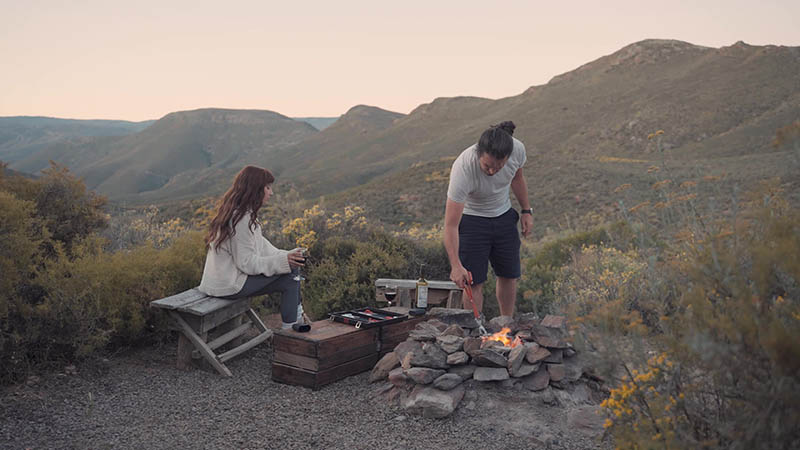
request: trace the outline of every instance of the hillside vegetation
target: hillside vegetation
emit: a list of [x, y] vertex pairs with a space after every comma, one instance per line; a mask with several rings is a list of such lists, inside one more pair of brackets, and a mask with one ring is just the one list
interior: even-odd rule
[[205, 109], [169, 114], [141, 132], [124, 138], [114, 143], [112, 151], [105, 157], [75, 171], [85, 178], [87, 185], [114, 198], [125, 198], [140, 194], [141, 198], [183, 197], [214, 189], [217, 182], [227, 179], [244, 165], [263, 161], [272, 152], [316, 133], [312, 126], [269, 111], [248, 111]]
[[[526, 143], [529, 159], [525, 174], [542, 212], [557, 207], [568, 214], [563, 218], [544, 218], [550, 228], [614, 206], [603, 197], [621, 181], [630, 179], [635, 186], [645, 186], [648, 180], [640, 169], [659, 162], [660, 157], [646, 137], [657, 130], [665, 130], [663, 145], [678, 166], [690, 171], [748, 177], [748, 168], [790, 177], [781, 161], [788, 156], [768, 145], [777, 130], [800, 117], [800, 47], [752, 46], [741, 42], [722, 48], [703, 47], [680, 41], [648, 40], [634, 43], [515, 96], [496, 100], [471, 97], [438, 98], [404, 115], [359, 104], [323, 130], [272, 112], [210, 109], [173, 113], [137, 133], [119, 138], [79, 136], [38, 147], [34, 153], [0, 153], [0, 159], [12, 160], [11, 169], [33, 172], [46, 167], [51, 158], [84, 177], [89, 187], [128, 204], [162, 203], [222, 193], [234, 171], [249, 162], [272, 168], [281, 182], [290, 185], [307, 199], [330, 195], [374, 181], [373, 187], [391, 186], [391, 199], [379, 197], [382, 204], [415, 197], [423, 187], [391, 181], [414, 178], [421, 165], [431, 164], [431, 172], [443, 170], [439, 163], [474, 143], [488, 125], [511, 119], [517, 124], [516, 136]], [[415, 212], [394, 214], [401, 222], [413, 216], [436, 217], [439, 206], [430, 209], [414, 206]], [[429, 195], [439, 196], [440, 185], [432, 184]]]
[[[581, 355], [592, 356], [594, 376], [604, 381], [608, 398], [601, 404], [608, 434], [619, 448], [794, 448], [800, 439], [800, 262], [800, 208], [788, 198], [797, 193], [795, 181], [781, 179], [768, 172], [781, 166], [787, 174], [800, 173], [800, 120], [775, 131], [763, 154], [729, 157], [741, 171], [724, 176], [713, 174], [714, 165], [705, 166], [673, 156], [669, 134], [659, 129], [645, 136], [646, 149], [657, 162], [618, 157], [583, 161], [552, 157], [566, 168], [534, 173], [542, 177], [572, 174], [569, 183], [597, 173], [592, 164], [609, 164], [606, 192], [595, 192], [616, 206], [613, 210], [600, 210], [522, 247], [523, 274], [518, 282], [517, 311], [570, 316], [572, 343]], [[169, 333], [163, 318], [148, 307], [150, 301], [198, 285], [205, 255], [202, 234], [215, 210], [216, 198], [196, 200], [177, 207], [183, 214], [162, 216], [155, 207], [107, 217], [104, 198], [93, 193], [65, 168], [53, 165], [35, 179], [0, 174], [0, 272], [0, 383], [20, 382], [36, 371], [60, 368], [123, 347], [153, 342]], [[447, 279], [448, 266], [437, 228], [421, 224], [442, 199], [429, 195], [431, 186], [442, 196], [449, 158], [414, 166], [317, 202], [304, 201], [297, 191], [285, 190], [260, 212], [265, 235], [280, 248], [307, 246], [311, 254], [302, 288], [305, 307], [317, 320], [334, 310], [376, 305], [373, 280], [383, 277], [412, 278], [424, 262], [429, 279]], [[487, 317], [498, 314], [494, 290], [495, 279], [492, 273], [484, 287]], [[277, 310], [278, 297], [253, 300], [258, 310]], [[359, 202], [369, 203], [381, 214], [370, 214]], [[769, 158], [775, 158], [760, 172], [756, 169]], [[565, 213], [566, 203], [550, 215]], [[748, 179], [753, 189], [739, 187]], [[710, 165], [725, 158], [707, 159]], [[411, 218], [419, 223], [398, 223]]]
[[[91, 146], [96, 138], [119, 137], [131, 134], [143, 130], [154, 121], [133, 122], [113, 120], [79, 120], [38, 117], [19, 116], [15, 117], [0, 117], [0, 160], [16, 163], [15, 167], [22, 171], [33, 173], [48, 167], [48, 158], [60, 161], [72, 167], [80, 167], [87, 161], [68, 160], [75, 149], [85, 145]], [[67, 145], [64, 149], [61, 144]]]
[[[325, 149], [305, 148], [301, 142], [296, 147], [298, 158], [305, 157], [307, 164], [296, 164], [284, 174], [312, 196], [362, 184], [368, 175], [404, 171], [415, 163], [435, 161], [443, 157], [455, 157], [462, 150], [476, 141], [482, 131], [491, 124], [512, 119], [517, 126], [516, 136], [526, 144], [531, 165], [541, 162], [547, 165], [546, 170], [575, 161], [584, 161], [584, 165], [612, 158], [647, 161], [658, 157], [646, 137], [657, 129], [666, 131], [664, 146], [677, 159], [691, 162], [772, 152], [769, 143], [777, 129], [793, 122], [800, 114], [800, 49], [793, 47], [735, 45], [718, 49], [702, 47], [678, 41], [649, 40], [636, 43], [553, 79], [545, 85], [533, 87], [517, 96], [496, 100], [473, 98], [441, 98], [419, 107], [383, 131], [351, 136], [347, 158], [325, 158]], [[328, 139], [328, 129], [314, 139]], [[303, 169], [312, 166], [320, 167], [306, 174]], [[330, 132], [333, 143], [341, 138]], [[535, 183], [538, 178], [529, 176], [528, 183]]]

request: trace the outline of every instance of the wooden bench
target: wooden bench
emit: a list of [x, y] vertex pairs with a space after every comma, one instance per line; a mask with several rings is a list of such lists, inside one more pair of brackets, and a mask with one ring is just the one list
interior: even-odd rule
[[[375, 281], [376, 291], [376, 299], [381, 302], [386, 302], [385, 298], [383, 294], [386, 290], [386, 288], [391, 286], [396, 288], [396, 297], [393, 301], [394, 305], [406, 308], [413, 308], [416, 295], [416, 280], [404, 279], [392, 279], [380, 278]], [[428, 306], [438, 306], [450, 308], [462, 308], [462, 291], [453, 281], [448, 281], [428, 280]]]
[[[231, 371], [225, 366], [225, 362], [243, 353], [270, 338], [273, 332], [267, 328], [258, 316], [250, 307], [250, 298], [230, 300], [209, 296], [194, 288], [175, 295], [151, 302], [151, 307], [163, 309], [173, 318], [181, 333], [178, 346], [178, 359], [177, 364], [179, 368], [191, 367], [192, 348], [223, 376], [232, 376]], [[220, 354], [216, 354], [215, 350], [242, 337], [253, 326], [260, 332], [257, 336]], [[220, 331], [219, 335], [208, 342], [209, 334], [212, 330]], [[250, 321], [245, 321], [245, 316]]]

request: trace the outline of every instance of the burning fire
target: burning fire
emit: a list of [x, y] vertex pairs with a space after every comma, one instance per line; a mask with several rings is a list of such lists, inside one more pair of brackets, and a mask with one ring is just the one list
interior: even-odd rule
[[517, 336], [512, 340], [509, 336], [510, 328], [506, 327], [500, 331], [489, 336], [485, 336], [481, 339], [484, 342], [493, 340], [501, 342], [505, 346], [507, 346], [512, 348], [522, 344], [521, 339]]

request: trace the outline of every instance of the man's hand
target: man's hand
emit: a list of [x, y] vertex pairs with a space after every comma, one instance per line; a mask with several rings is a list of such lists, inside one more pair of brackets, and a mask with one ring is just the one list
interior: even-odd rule
[[527, 237], [530, 233], [533, 227], [533, 219], [531, 214], [524, 213], [526, 214], [521, 214], [520, 221], [521, 226], [521, 230], [523, 237]]
[[466, 284], [472, 284], [472, 277], [470, 272], [466, 270], [463, 266], [459, 265], [451, 269], [450, 279], [460, 288], [463, 289]]

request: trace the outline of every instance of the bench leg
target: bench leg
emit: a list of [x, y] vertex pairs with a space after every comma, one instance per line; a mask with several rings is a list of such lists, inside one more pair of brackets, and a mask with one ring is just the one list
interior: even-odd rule
[[222, 375], [230, 377], [232, 374], [228, 368], [217, 359], [213, 352], [208, 346], [203, 339], [199, 337], [189, 325], [181, 318], [179, 314], [173, 311], [169, 311], [170, 314], [180, 327], [182, 332], [200, 353], [203, 358], [207, 361]]
[[415, 308], [414, 301], [411, 295], [410, 289], [406, 288], [397, 288], [396, 293], [397, 291], [396, 304], [397, 306], [407, 308]]
[[460, 290], [451, 290], [449, 293], [446, 305], [447, 308], [463, 309], [462, 295]]
[[192, 363], [194, 346], [182, 331], [179, 333], [177, 355], [177, 362], [176, 367], [180, 370], [188, 371], [192, 369], [193, 367]]
[[268, 331], [267, 327], [265, 325], [257, 314], [256, 314], [251, 307], [246, 313], [249, 318], [256, 328], [262, 333]]

